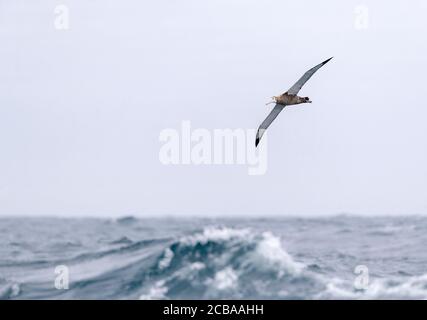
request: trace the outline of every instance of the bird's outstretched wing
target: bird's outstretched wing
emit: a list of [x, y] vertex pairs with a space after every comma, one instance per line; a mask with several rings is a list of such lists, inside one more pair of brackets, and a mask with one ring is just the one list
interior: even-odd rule
[[283, 109], [286, 105], [276, 104], [272, 111], [270, 113], [267, 117], [262, 123], [259, 127], [257, 132], [255, 144], [256, 148], [259, 143], [259, 142], [265, 131]]
[[294, 95], [298, 94], [298, 93], [303, 86], [311, 77], [315, 72], [332, 59], [332, 57], [319, 64], [309, 70], [286, 92], [290, 95]]

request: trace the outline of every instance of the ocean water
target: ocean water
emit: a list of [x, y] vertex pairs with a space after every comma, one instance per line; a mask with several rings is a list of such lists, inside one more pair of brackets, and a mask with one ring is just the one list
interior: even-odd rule
[[[421, 217], [367, 218], [347, 216], [337, 216], [328, 218], [198, 219], [139, 219], [132, 217], [111, 219], [0, 218], [0, 299], [427, 299], [427, 218]], [[54, 286], [58, 276], [54, 269], [61, 265], [67, 267], [69, 283], [68, 289], [58, 289]], [[360, 275], [354, 270], [363, 270], [363, 286], [360, 288]]]

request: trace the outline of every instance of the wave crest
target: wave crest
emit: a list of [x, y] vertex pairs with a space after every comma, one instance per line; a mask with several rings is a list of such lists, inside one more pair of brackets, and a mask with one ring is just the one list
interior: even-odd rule
[[[163, 251], [157, 261], [154, 274], [163, 281], [161, 285], [163, 296], [170, 298], [240, 298], [251, 296], [262, 298], [273, 297], [277, 292], [270, 290], [271, 286], [278, 286], [278, 282], [295, 281], [308, 276], [302, 274], [305, 265], [295, 262], [282, 246], [280, 239], [269, 232], [256, 233], [249, 229], [240, 229], [220, 227], [207, 227], [200, 232], [180, 238]], [[154, 286], [146, 287], [140, 298], [147, 299], [157, 292], [158, 282]]]

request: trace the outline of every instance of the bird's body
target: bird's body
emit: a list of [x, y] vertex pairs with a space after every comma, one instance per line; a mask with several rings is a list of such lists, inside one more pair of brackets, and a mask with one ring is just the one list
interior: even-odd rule
[[261, 138], [265, 131], [283, 109], [286, 105], [293, 105], [307, 103], [312, 103], [308, 97], [301, 97], [297, 95], [300, 90], [304, 84], [308, 81], [315, 72], [333, 58], [330, 58], [312, 68], [305, 73], [288, 91], [278, 96], [273, 96], [273, 101], [271, 102], [276, 104], [274, 108], [260, 126], [257, 132], [255, 146], [258, 145]]
[[294, 105], [304, 103], [311, 103], [311, 101], [309, 101], [308, 97], [300, 97], [296, 95], [291, 95], [286, 92], [286, 93], [283, 94], [274, 98], [276, 104], [287, 105]]

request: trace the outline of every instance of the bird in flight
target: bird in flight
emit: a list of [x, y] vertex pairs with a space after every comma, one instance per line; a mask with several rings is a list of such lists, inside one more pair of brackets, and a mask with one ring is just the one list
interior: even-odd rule
[[288, 105], [294, 105], [304, 103], [312, 103], [308, 97], [303, 97], [297, 96], [298, 93], [303, 86], [312, 76], [315, 72], [332, 59], [332, 57], [317, 65], [306, 72], [288, 91], [279, 96], [273, 96], [272, 99], [274, 100], [266, 104], [274, 103], [276, 104], [274, 108], [260, 126], [259, 126], [256, 137], [255, 146], [257, 147], [263, 135], [266, 130], [283, 109]]

